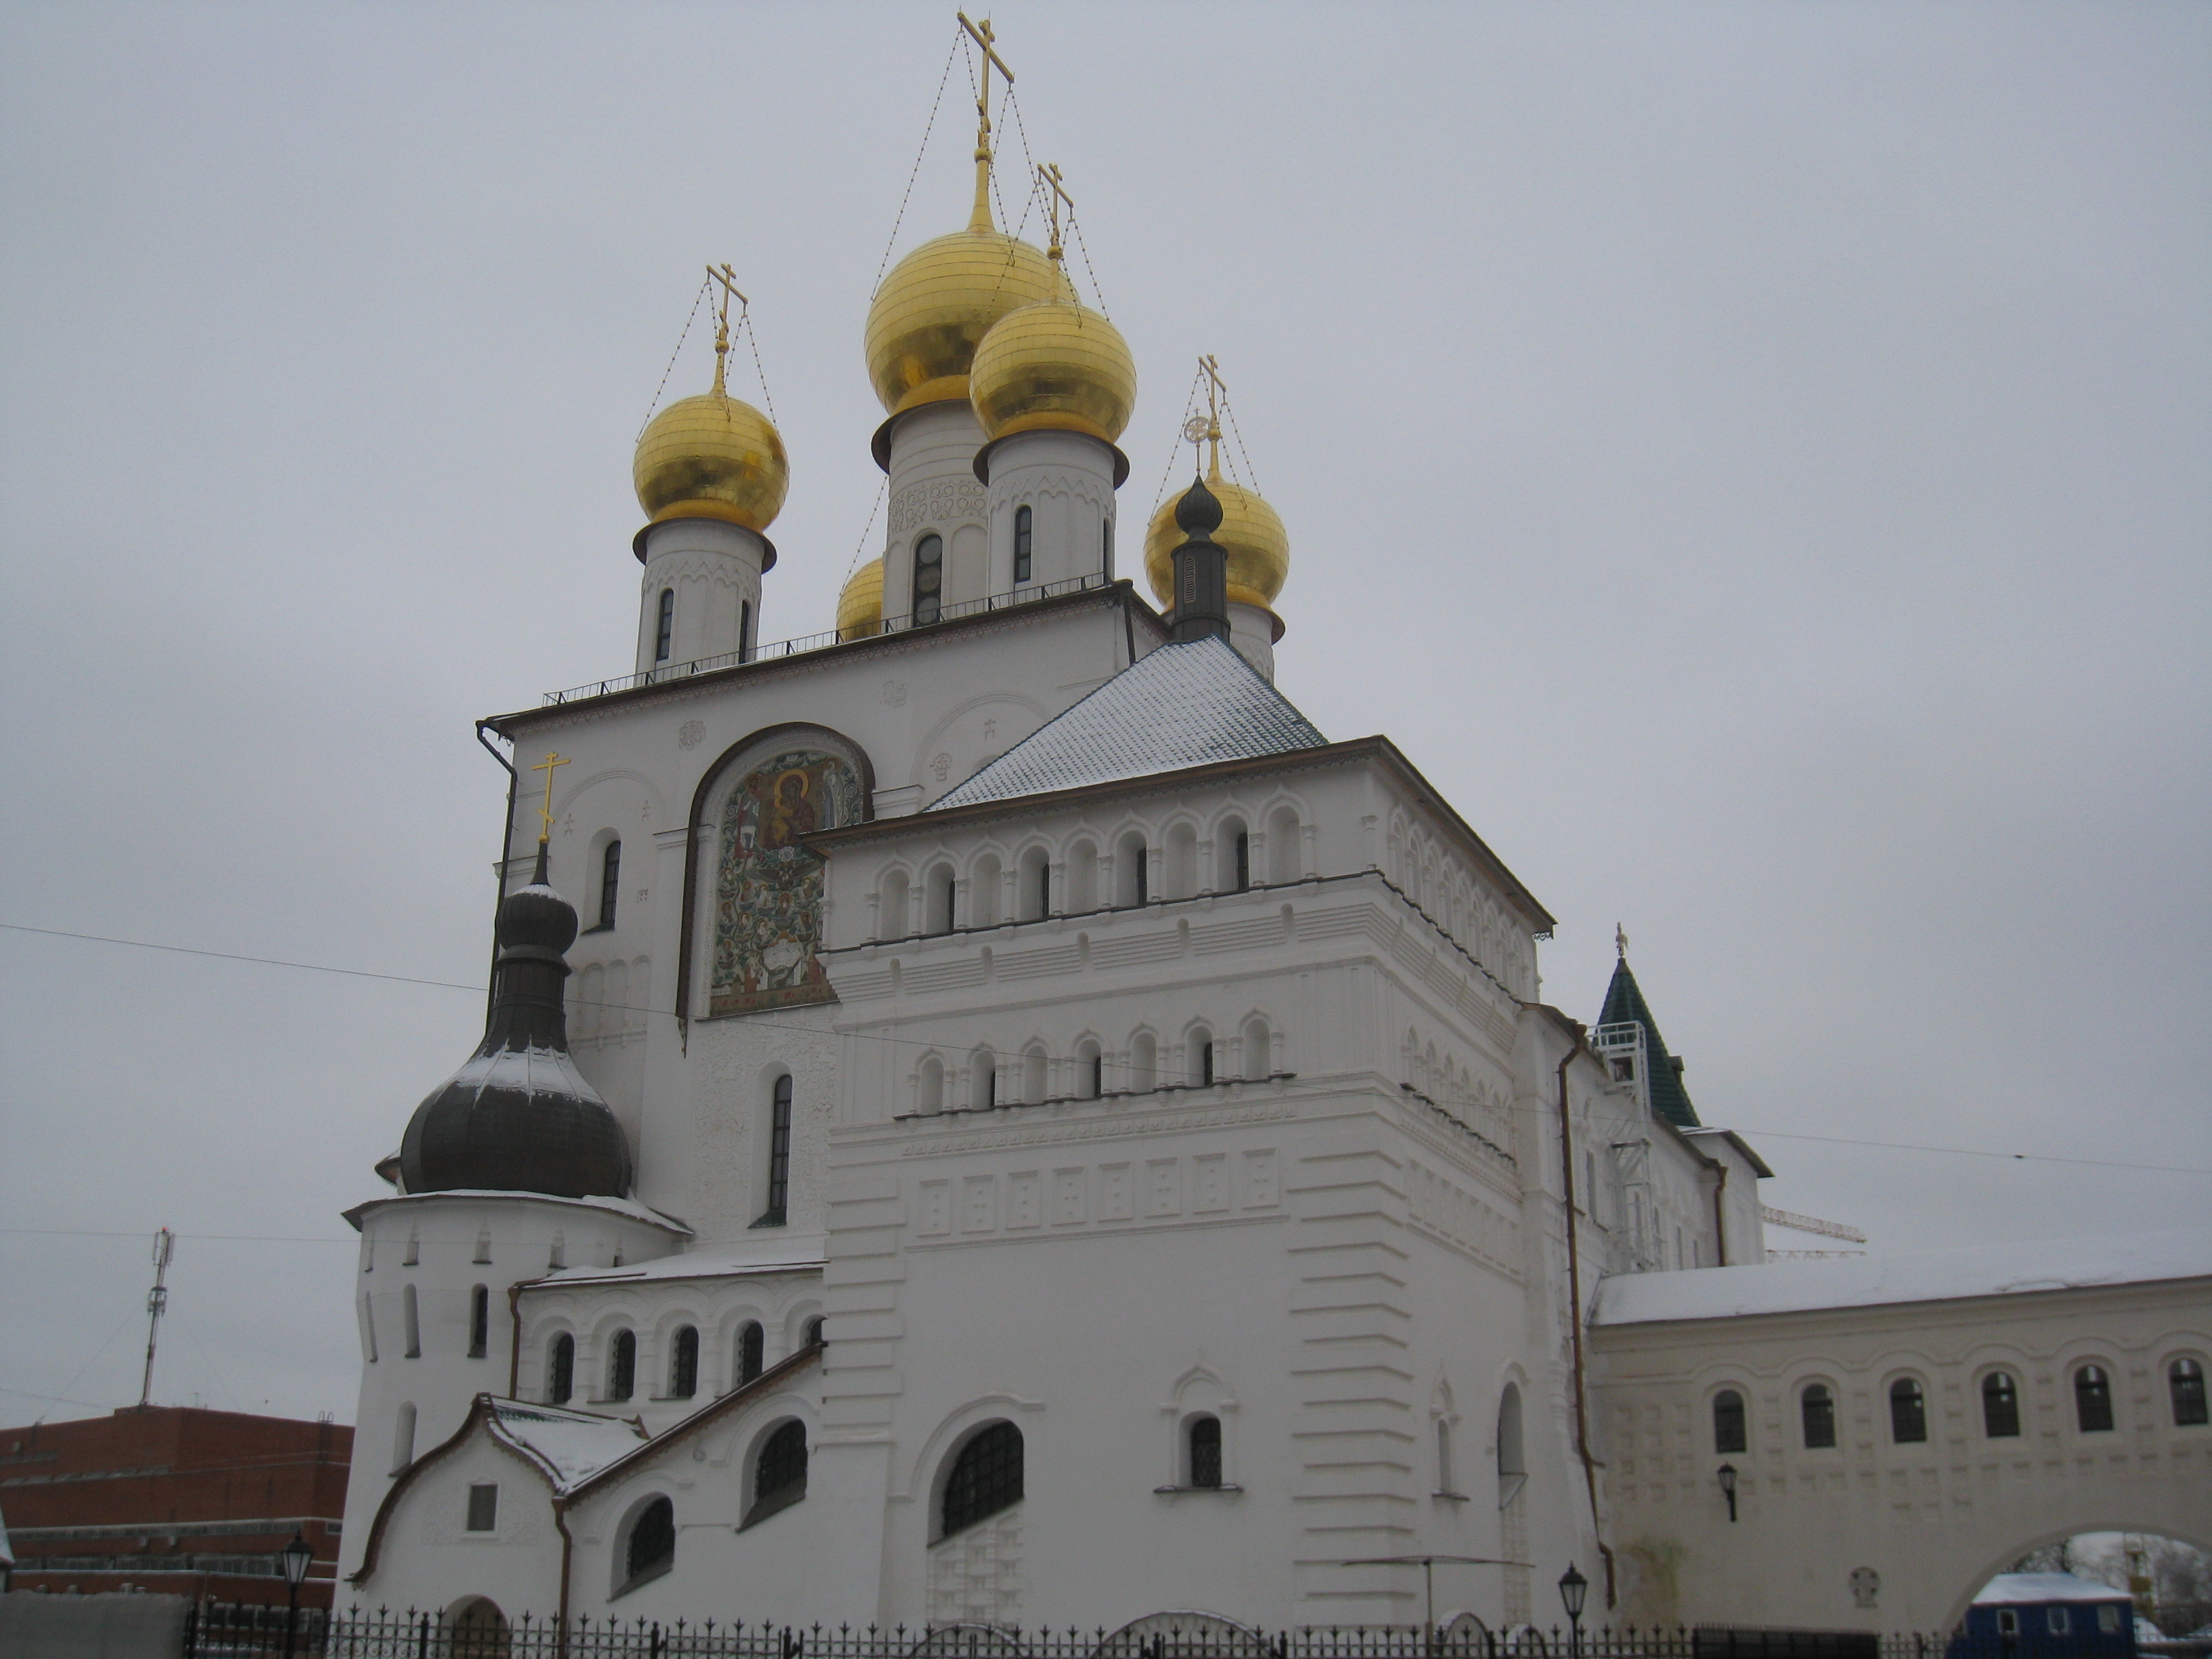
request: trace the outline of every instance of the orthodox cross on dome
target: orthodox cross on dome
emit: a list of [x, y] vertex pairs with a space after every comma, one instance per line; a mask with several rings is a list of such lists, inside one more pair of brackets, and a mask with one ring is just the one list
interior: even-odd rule
[[742, 323], [749, 308], [748, 298], [734, 287], [734, 273], [732, 266], [726, 263], [719, 267], [709, 264], [707, 269], [708, 278], [722, 288], [718, 313], [715, 347], [716, 362], [713, 389], [714, 395], [724, 395], [726, 391], [726, 362], [730, 344], [728, 308], [730, 299], [734, 296], [739, 303]]
[[1222, 434], [1219, 418], [1221, 404], [1226, 400], [1227, 388], [1218, 372], [1218, 359], [1209, 354], [1198, 359], [1200, 370], [1207, 383], [1208, 413], [1202, 416], [1194, 415], [1184, 423], [1183, 437], [1196, 448], [1201, 442], [1211, 447], [1205, 474], [1208, 479], [1219, 479], [1219, 448]]
[[975, 201], [969, 228], [987, 232], [994, 228], [989, 205], [988, 190], [993, 157], [989, 108], [992, 70], [995, 67], [1010, 88], [1015, 78], [1012, 70], [995, 51], [993, 26], [988, 16], [979, 23], [970, 21], [963, 12], [956, 13], [959, 23], [981, 50], [982, 55], [977, 104], [979, 123], [975, 159], [977, 169]]
[[1064, 204], [1073, 223], [1074, 203], [1065, 188], [1061, 169], [1056, 163], [1039, 164], [1036, 170], [1040, 182], [1045, 190], [1049, 216], [1049, 239], [1046, 257], [1055, 263], [1062, 260], [1064, 252], [1060, 238], [1060, 209]]
[[559, 757], [556, 751], [549, 751], [544, 760], [532, 766], [529, 769], [545, 772], [545, 790], [544, 802], [541, 807], [541, 834], [539, 838], [541, 848], [549, 842], [553, 816], [550, 811], [555, 775], [554, 769], [560, 765], [570, 763], [568, 757]]

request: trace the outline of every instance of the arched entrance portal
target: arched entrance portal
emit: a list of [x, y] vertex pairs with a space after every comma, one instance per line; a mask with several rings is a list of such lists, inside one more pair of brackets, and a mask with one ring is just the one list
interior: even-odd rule
[[2139, 1530], [2093, 1529], [2070, 1531], [2041, 1538], [1980, 1577], [1960, 1598], [1948, 1628], [1956, 1628], [1967, 1616], [1969, 1607], [1991, 1584], [2018, 1575], [2063, 1575], [2107, 1586], [2130, 1597], [2137, 1613], [2156, 1626], [2164, 1638], [2179, 1638], [2212, 1624], [2212, 1552], [2203, 1540]]
[[509, 1625], [496, 1603], [483, 1596], [466, 1596], [456, 1601], [447, 1609], [445, 1620], [448, 1636], [448, 1652], [452, 1659], [508, 1659], [510, 1650]]

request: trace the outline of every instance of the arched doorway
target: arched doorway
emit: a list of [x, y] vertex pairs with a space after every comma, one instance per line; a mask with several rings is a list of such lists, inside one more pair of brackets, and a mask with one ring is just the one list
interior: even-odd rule
[[2082, 1603], [2076, 1621], [2094, 1618], [2094, 1586], [2130, 1602], [2138, 1640], [2175, 1639], [2212, 1626], [2212, 1551], [2196, 1540], [2152, 1531], [2094, 1530], [2071, 1532], [2039, 1540], [1983, 1579], [1968, 1593], [1953, 1625], [1996, 1626], [1997, 1617], [2006, 1617], [2008, 1637], [2025, 1625], [2042, 1626], [2069, 1616], [2063, 1600], [2072, 1597]]
[[448, 1607], [445, 1620], [448, 1638], [447, 1651], [452, 1659], [508, 1659], [511, 1640], [509, 1626], [500, 1607], [487, 1597], [467, 1595]]

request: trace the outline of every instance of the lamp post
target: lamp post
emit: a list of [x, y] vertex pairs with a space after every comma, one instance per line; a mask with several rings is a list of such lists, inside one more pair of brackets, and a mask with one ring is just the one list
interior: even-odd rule
[[1571, 1653], [1579, 1655], [1579, 1626], [1589, 1583], [1571, 1561], [1566, 1572], [1559, 1582], [1559, 1587], [1571, 1624]]
[[1717, 1471], [1719, 1485], [1726, 1499], [1729, 1522], [1734, 1524], [1737, 1518], [1737, 1506], [1736, 1498], [1738, 1479], [1737, 1471], [1732, 1464], [1723, 1463]]
[[283, 1652], [285, 1659], [292, 1659], [294, 1653], [295, 1630], [298, 1595], [313, 1559], [313, 1548], [296, 1528], [295, 1536], [278, 1553], [278, 1561], [288, 1585], [288, 1608]]

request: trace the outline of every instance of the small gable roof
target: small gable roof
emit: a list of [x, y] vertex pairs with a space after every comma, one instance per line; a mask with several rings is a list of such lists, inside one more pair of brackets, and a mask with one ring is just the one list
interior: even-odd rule
[[1644, 1027], [1646, 1062], [1646, 1091], [1652, 1109], [1678, 1127], [1685, 1129], [1698, 1127], [1700, 1123], [1680, 1077], [1680, 1065], [1665, 1044], [1624, 954], [1619, 958], [1598, 1022], [1600, 1025], [1638, 1022]]
[[1324, 736], [1227, 642], [1211, 637], [1158, 647], [938, 800], [933, 811], [1136, 778], [1206, 764], [1328, 746]]

